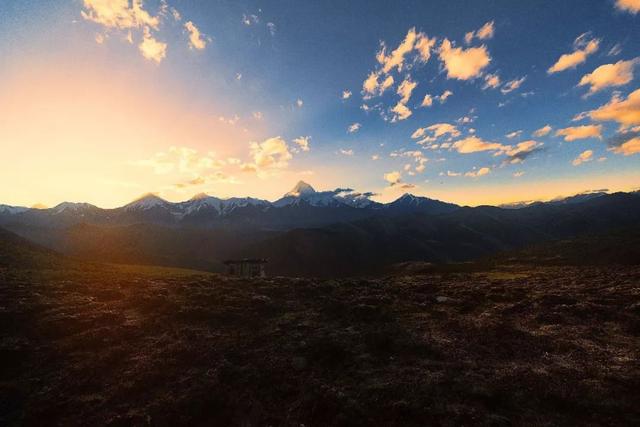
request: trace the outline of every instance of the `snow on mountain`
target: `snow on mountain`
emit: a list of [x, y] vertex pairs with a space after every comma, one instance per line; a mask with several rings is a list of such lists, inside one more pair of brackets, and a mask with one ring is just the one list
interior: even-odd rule
[[184, 214], [188, 214], [199, 211], [199, 210], [208, 208], [212, 208], [219, 213], [221, 213], [223, 209], [223, 201], [216, 197], [208, 195], [204, 193], [200, 193], [191, 198], [189, 201], [183, 202], [179, 204], [184, 210]]
[[29, 209], [25, 207], [15, 206], [0, 204], [0, 214], [6, 214], [13, 215], [21, 213], [29, 210]]
[[248, 197], [241, 198], [233, 197], [231, 198], [222, 200], [222, 213], [228, 213], [239, 207], [254, 206], [261, 206], [266, 207], [272, 205], [268, 201], [260, 199]]
[[88, 209], [95, 208], [95, 206], [88, 203], [63, 202], [62, 202], [51, 209], [53, 212], [57, 214], [64, 212], [77, 212]]
[[303, 181], [299, 181], [293, 189], [284, 195], [284, 197], [298, 197], [310, 195], [316, 193], [315, 189], [307, 183]]
[[324, 191], [318, 192], [310, 185], [303, 181], [299, 181], [292, 190], [287, 193], [280, 199], [272, 204], [276, 207], [282, 207], [292, 205], [298, 205], [302, 202], [306, 203], [312, 206], [319, 207], [337, 206], [346, 205], [354, 207], [361, 207], [367, 205], [363, 200], [369, 197], [362, 194], [363, 198], [350, 197], [351, 189], [338, 189], [331, 191]]

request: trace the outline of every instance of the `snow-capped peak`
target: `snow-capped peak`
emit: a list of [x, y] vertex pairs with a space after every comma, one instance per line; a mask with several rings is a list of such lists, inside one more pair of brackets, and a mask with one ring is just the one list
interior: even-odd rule
[[92, 208], [93, 205], [86, 203], [63, 202], [54, 207], [53, 209], [55, 213], [60, 213], [66, 211], [76, 212], [85, 209]]
[[296, 185], [290, 192], [286, 193], [284, 197], [298, 197], [302, 196], [316, 193], [315, 189], [307, 183], [303, 181], [299, 181]]

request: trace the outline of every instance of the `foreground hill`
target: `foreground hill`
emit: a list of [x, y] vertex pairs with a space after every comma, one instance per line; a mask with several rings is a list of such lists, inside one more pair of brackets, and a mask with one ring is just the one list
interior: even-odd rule
[[362, 279], [325, 280], [285, 279], [237, 280], [209, 274], [174, 270], [109, 266], [84, 268], [79, 263], [72, 269], [39, 271], [0, 267], [0, 358], [0, 425], [187, 425], [406, 425], [638, 425], [640, 421], [640, 295], [638, 291], [639, 268], [552, 267], [529, 269], [499, 269], [476, 273], [454, 273]]

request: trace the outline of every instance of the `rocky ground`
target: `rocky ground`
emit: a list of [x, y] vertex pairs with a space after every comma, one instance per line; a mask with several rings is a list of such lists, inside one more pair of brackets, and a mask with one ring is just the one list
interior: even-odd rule
[[0, 269], [0, 425], [296, 425], [640, 425], [640, 267], [547, 267], [538, 269], [512, 267], [485, 272], [441, 273], [368, 279], [321, 280], [282, 278], [243, 280], [179, 270], [96, 266], [55, 270]]

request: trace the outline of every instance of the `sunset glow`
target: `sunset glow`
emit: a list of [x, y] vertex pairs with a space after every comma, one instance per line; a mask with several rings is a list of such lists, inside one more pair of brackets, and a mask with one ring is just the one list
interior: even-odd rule
[[[573, 9], [568, 2], [546, 8], [519, 5], [509, 9], [486, 7], [477, 15], [442, 5], [419, 5], [413, 12], [390, 11], [395, 20], [362, 11], [365, 3], [352, 2], [339, 11], [318, 5], [273, 6], [231, 2], [101, 1], [11, 2], [0, 13], [0, 56], [0, 142], [3, 153], [1, 203], [30, 206], [40, 202], [50, 207], [63, 201], [85, 201], [104, 207], [120, 206], [149, 191], [176, 202], [203, 192], [221, 197], [248, 196], [277, 199], [301, 178], [324, 190], [346, 187], [377, 193], [376, 200], [389, 201], [406, 192], [472, 205], [541, 200], [598, 189], [631, 190], [640, 187], [640, 94], [638, 87], [640, 39], [634, 2], [595, 2]], [[313, 29], [298, 23], [314, 21]]]

